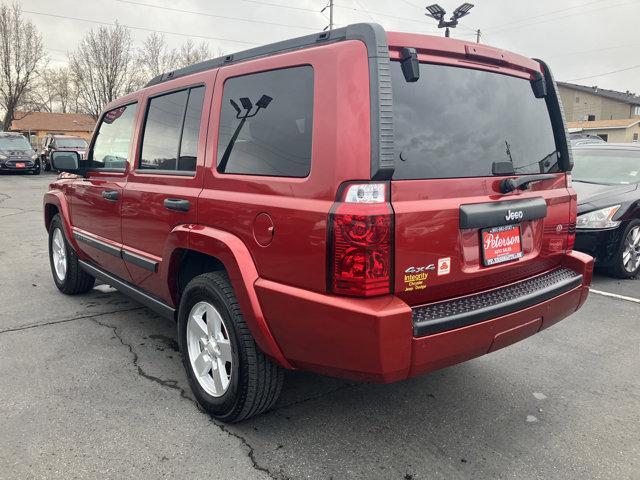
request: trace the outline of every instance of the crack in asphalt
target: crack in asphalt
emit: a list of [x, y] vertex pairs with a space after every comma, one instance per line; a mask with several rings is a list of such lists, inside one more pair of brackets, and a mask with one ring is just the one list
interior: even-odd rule
[[255, 457], [255, 450], [245, 437], [228, 429], [226, 425], [218, 423], [210, 414], [199, 405], [197, 401], [187, 395], [185, 389], [179, 386], [177, 380], [165, 380], [147, 373], [138, 363], [139, 357], [131, 344], [126, 342], [118, 332], [116, 326], [111, 325], [101, 322], [95, 318], [89, 317], [93, 322], [100, 326], [110, 329], [122, 345], [127, 348], [132, 356], [132, 361], [133, 365], [137, 370], [138, 375], [163, 387], [178, 391], [181, 397], [195, 405], [198, 411], [209, 417], [210, 422], [216, 426], [223, 432], [239, 440], [247, 449], [247, 455], [251, 462], [254, 469], [265, 473], [271, 478], [277, 480], [282, 480], [285, 478], [281, 473], [277, 476], [266, 467], [261, 466]]
[[42, 327], [46, 326], [72, 322], [73, 321], [88, 319], [92, 319], [96, 317], [117, 313], [133, 311], [146, 308], [139, 305], [139, 307], [135, 307], [126, 309], [122, 309], [105, 312], [101, 312], [84, 315], [76, 317], [52, 321], [24, 325], [3, 330], [0, 330], [0, 334], [8, 333]]

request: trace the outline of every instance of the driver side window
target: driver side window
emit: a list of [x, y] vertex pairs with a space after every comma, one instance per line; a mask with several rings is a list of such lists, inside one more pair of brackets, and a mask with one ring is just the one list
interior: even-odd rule
[[89, 159], [89, 169], [107, 170], [110, 171], [124, 171], [129, 154], [132, 139], [137, 103], [134, 103], [111, 110], [105, 113], [97, 133]]

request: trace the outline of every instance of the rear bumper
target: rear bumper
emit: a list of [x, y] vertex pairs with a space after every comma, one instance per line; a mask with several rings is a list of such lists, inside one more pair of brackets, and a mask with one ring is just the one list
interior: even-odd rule
[[285, 357], [294, 367], [323, 374], [360, 380], [388, 383], [453, 365], [510, 345], [556, 323], [577, 310], [586, 300], [593, 270], [593, 258], [578, 252], [568, 254], [562, 267], [569, 269], [581, 277], [581, 281], [560, 293], [505, 314], [496, 313], [494, 317], [420, 337], [414, 335], [413, 309], [393, 295], [368, 299], [343, 298], [304, 290], [261, 279], [256, 280], [255, 288], [266, 320]]

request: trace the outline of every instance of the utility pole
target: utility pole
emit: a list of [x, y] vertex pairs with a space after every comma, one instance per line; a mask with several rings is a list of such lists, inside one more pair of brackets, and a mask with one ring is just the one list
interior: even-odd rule
[[333, 0], [329, 0], [329, 6], [330, 10], [329, 17], [330, 18], [329, 23], [329, 29], [332, 30], [333, 28], [333, 16], [334, 6], [334, 2]]
[[476, 34], [476, 43], [480, 44], [481, 33], [480, 29], [477, 29]]
[[329, 25], [324, 28], [323, 31], [330, 30], [332, 30], [334, 26], [333, 18], [334, 6], [334, 0], [329, 0], [329, 4], [324, 7], [319, 13], [323, 13], [328, 7], [329, 9]]

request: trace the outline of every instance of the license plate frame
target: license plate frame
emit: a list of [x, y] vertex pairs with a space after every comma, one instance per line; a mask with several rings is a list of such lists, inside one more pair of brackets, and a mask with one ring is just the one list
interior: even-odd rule
[[[481, 249], [483, 264], [486, 267], [516, 261], [523, 257], [524, 253], [522, 249], [522, 230], [520, 224], [512, 224], [495, 227], [484, 228], [480, 230]], [[505, 244], [501, 246], [494, 244], [499, 243], [502, 238]], [[497, 234], [503, 234], [501, 238]]]

